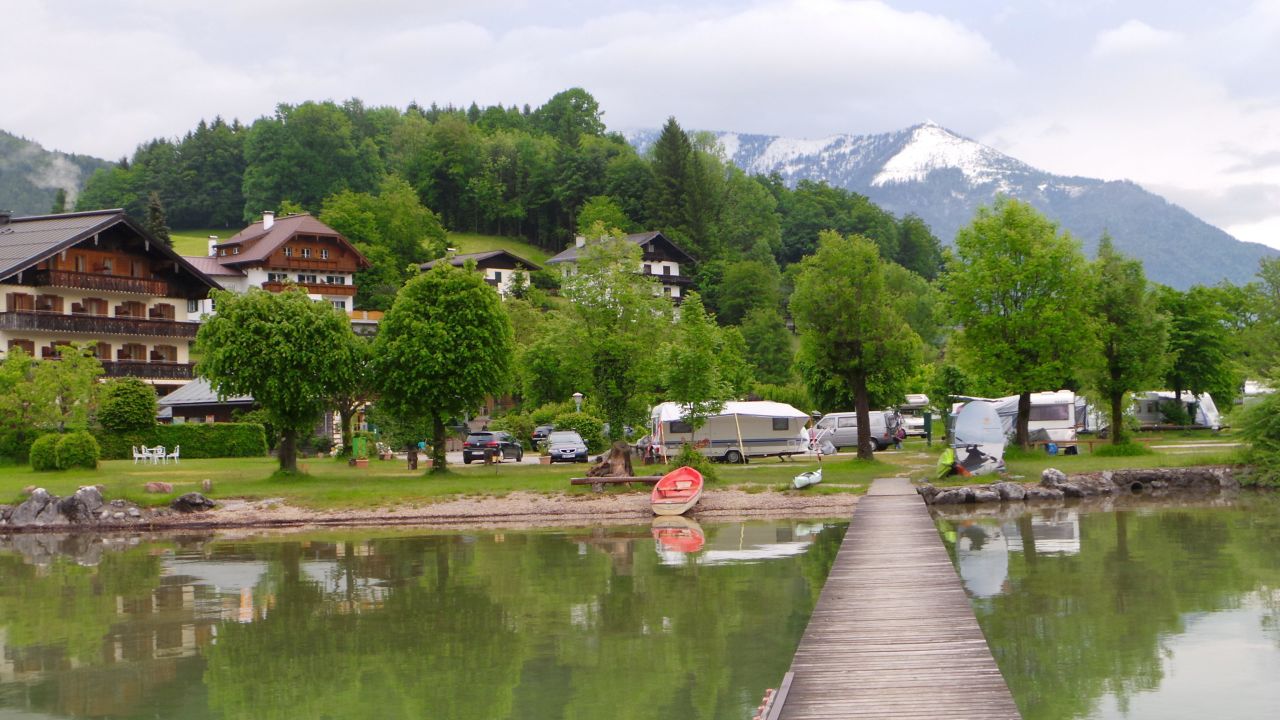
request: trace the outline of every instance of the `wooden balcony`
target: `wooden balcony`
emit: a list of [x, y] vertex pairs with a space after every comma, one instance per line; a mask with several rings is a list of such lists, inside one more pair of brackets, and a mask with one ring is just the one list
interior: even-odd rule
[[59, 270], [36, 270], [32, 279], [35, 286], [48, 286], [139, 294], [160, 297], [179, 296], [166, 281], [130, 277]]
[[272, 262], [270, 270], [279, 266], [291, 269], [306, 269], [336, 271], [340, 269], [340, 262], [335, 259], [305, 258], [295, 255], [290, 257], [279, 257], [280, 262]]
[[136, 360], [127, 360], [107, 361], [103, 360], [102, 364], [106, 377], [131, 377], [157, 379], [190, 380], [194, 378], [192, 363], [163, 362], [156, 362]]
[[57, 333], [83, 333], [102, 337], [122, 335], [133, 335], [155, 337], [195, 338], [199, 325], [195, 323], [127, 317], [114, 317], [19, 311], [0, 313], [0, 330], [15, 331], [43, 331]]
[[302, 288], [309, 294], [333, 296], [355, 296], [357, 291], [356, 286], [322, 283], [266, 282], [262, 284], [262, 288], [270, 292], [281, 292], [291, 285]]
[[643, 272], [643, 276], [657, 278], [661, 284], [670, 285], [688, 286], [693, 284], [694, 278], [690, 276], [661, 274], [652, 272]]

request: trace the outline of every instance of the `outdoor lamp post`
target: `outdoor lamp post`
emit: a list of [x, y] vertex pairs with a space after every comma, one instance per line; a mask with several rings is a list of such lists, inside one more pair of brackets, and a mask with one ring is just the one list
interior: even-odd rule
[[576, 411], [581, 412], [582, 401], [584, 396], [581, 392], [575, 392], [572, 396], [575, 403]]

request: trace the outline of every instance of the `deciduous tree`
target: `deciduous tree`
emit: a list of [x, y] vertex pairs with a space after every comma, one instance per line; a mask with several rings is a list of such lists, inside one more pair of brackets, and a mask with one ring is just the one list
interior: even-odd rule
[[243, 294], [213, 291], [217, 313], [201, 326], [197, 336], [198, 372], [220, 396], [249, 395], [264, 409], [281, 436], [278, 454], [281, 472], [297, 472], [297, 434], [309, 430], [329, 405], [329, 399], [342, 389], [352, 332], [347, 316], [326, 303], [311, 300], [301, 289], [293, 288], [276, 294], [254, 288]]

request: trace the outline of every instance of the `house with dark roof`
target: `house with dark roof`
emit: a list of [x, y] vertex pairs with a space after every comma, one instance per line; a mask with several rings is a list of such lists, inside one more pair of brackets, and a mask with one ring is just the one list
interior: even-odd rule
[[182, 387], [163, 397], [158, 400], [158, 420], [162, 422], [182, 423], [187, 422], [232, 422], [237, 411], [249, 411], [257, 408], [256, 400], [251, 396], [243, 396], [219, 397], [205, 378], [196, 378]]
[[[693, 277], [681, 273], [682, 265], [686, 271], [694, 264], [694, 259], [659, 231], [652, 231], [626, 235], [623, 240], [639, 245], [642, 250], [642, 258], [639, 270], [643, 275], [656, 277], [661, 284], [663, 293], [679, 304], [685, 292], [693, 283]], [[577, 236], [574, 245], [547, 260], [547, 265], [559, 265], [571, 273], [588, 241], [582, 236]]]
[[469, 262], [474, 262], [475, 268], [483, 274], [487, 283], [496, 288], [500, 295], [506, 296], [512, 288], [513, 277], [518, 270], [526, 274], [542, 269], [539, 265], [506, 250], [500, 249], [486, 252], [454, 255], [422, 264], [420, 268], [424, 271], [432, 269], [437, 263], [447, 261], [455, 267], [463, 267]]
[[[202, 269], [227, 289], [243, 292], [254, 286], [277, 293], [289, 285], [301, 287], [314, 299], [324, 301], [343, 311], [352, 312], [357, 289], [354, 280], [355, 272], [369, 267], [370, 263], [345, 237], [309, 214], [290, 215], [277, 220], [273, 212], [264, 212], [261, 220], [250, 225], [225, 241], [210, 240], [209, 256], [205, 257], [186, 257], [187, 261]], [[202, 311], [211, 312], [213, 307], [206, 305]]]
[[0, 348], [7, 352], [19, 347], [36, 358], [57, 358], [57, 347], [75, 342], [92, 344], [108, 377], [133, 376], [154, 384], [161, 395], [193, 378], [188, 346], [196, 337], [199, 305], [219, 283], [158, 240], [119, 209], [23, 217], [0, 213], [0, 289], [5, 303], [0, 316]]

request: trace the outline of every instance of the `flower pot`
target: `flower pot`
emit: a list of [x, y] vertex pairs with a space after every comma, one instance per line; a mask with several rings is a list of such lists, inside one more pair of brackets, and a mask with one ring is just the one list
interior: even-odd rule
[[539, 457], [539, 464], [551, 464], [552, 457], [545, 455]]
[[355, 461], [355, 466], [358, 468], [367, 468], [369, 462], [368, 458], [356, 458]]

